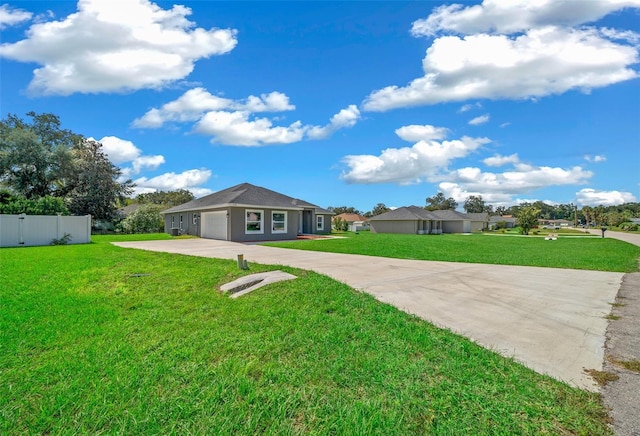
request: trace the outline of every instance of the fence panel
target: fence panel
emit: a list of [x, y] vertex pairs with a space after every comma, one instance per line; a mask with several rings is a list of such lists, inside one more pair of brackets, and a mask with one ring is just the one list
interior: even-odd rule
[[51, 245], [52, 240], [63, 238], [66, 233], [72, 237], [68, 243], [72, 244], [87, 243], [91, 242], [91, 216], [51, 216], [29, 215], [0, 215], [0, 247]]

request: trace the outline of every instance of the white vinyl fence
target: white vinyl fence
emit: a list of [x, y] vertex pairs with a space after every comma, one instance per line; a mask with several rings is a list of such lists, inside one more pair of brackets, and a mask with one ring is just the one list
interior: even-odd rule
[[70, 235], [69, 244], [91, 243], [91, 216], [53, 216], [31, 215], [10, 215], [0, 214], [0, 247], [38, 246], [51, 244], [53, 239], [62, 239], [66, 234]]

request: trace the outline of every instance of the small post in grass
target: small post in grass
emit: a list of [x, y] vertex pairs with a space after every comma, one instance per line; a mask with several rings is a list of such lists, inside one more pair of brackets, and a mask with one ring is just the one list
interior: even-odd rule
[[237, 257], [237, 264], [239, 269], [244, 269], [244, 258], [243, 254], [238, 254]]

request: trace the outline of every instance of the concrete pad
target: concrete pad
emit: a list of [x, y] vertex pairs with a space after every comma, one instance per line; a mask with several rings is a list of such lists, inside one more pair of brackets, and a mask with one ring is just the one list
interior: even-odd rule
[[319, 272], [372, 295], [379, 300], [470, 338], [485, 347], [517, 360], [536, 371], [584, 389], [598, 391], [596, 384], [582, 369], [603, 369], [605, 333], [608, 321], [604, 317], [610, 312], [622, 279], [622, 273], [544, 268], [393, 259], [368, 256], [293, 250], [204, 239], [149, 241], [116, 243], [117, 246], [233, 260], [241, 253], [251, 263], [285, 265]]
[[256, 283], [255, 284], [239, 291], [230, 294], [230, 297], [234, 299], [258, 289], [269, 284], [298, 278], [296, 276], [279, 270], [276, 271], [272, 271], [248, 275], [237, 279], [220, 287], [220, 290], [224, 292], [231, 292], [233, 289], [243, 287], [252, 283]]

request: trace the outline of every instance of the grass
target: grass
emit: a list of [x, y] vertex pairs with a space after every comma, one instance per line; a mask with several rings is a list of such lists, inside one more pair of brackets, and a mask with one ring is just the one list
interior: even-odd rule
[[604, 386], [610, 382], [619, 380], [619, 376], [613, 372], [596, 370], [594, 369], [585, 369], [584, 372], [591, 376], [594, 380], [599, 386]]
[[640, 373], [640, 360], [635, 359], [631, 360], [622, 360], [610, 359], [612, 363], [613, 363], [626, 369], [635, 372]]
[[353, 234], [346, 238], [266, 243], [270, 246], [307, 250], [369, 255], [394, 258], [478, 263], [550, 267], [621, 272], [638, 271], [638, 259], [640, 255], [640, 247], [621, 241], [607, 238], [579, 237], [560, 237], [555, 241], [548, 241], [541, 237], [520, 237], [477, 234], [465, 235], [450, 234], [440, 235], [424, 235], [378, 234], [365, 232], [358, 234]]
[[[597, 395], [574, 388], [541, 375], [447, 331], [438, 328], [319, 274], [284, 268], [300, 277], [296, 280], [269, 285], [235, 301], [218, 293], [217, 287], [248, 272], [237, 270], [235, 262], [126, 249], [112, 246], [107, 241], [124, 237], [94, 237], [94, 244], [0, 249], [0, 434], [69, 434], [84, 433], [165, 434], [169, 433], [266, 434], [609, 434], [606, 413]], [[252, 273], [276, 267], [252, 265]], [[154, 237], [136, 234], [135, 239]]]

